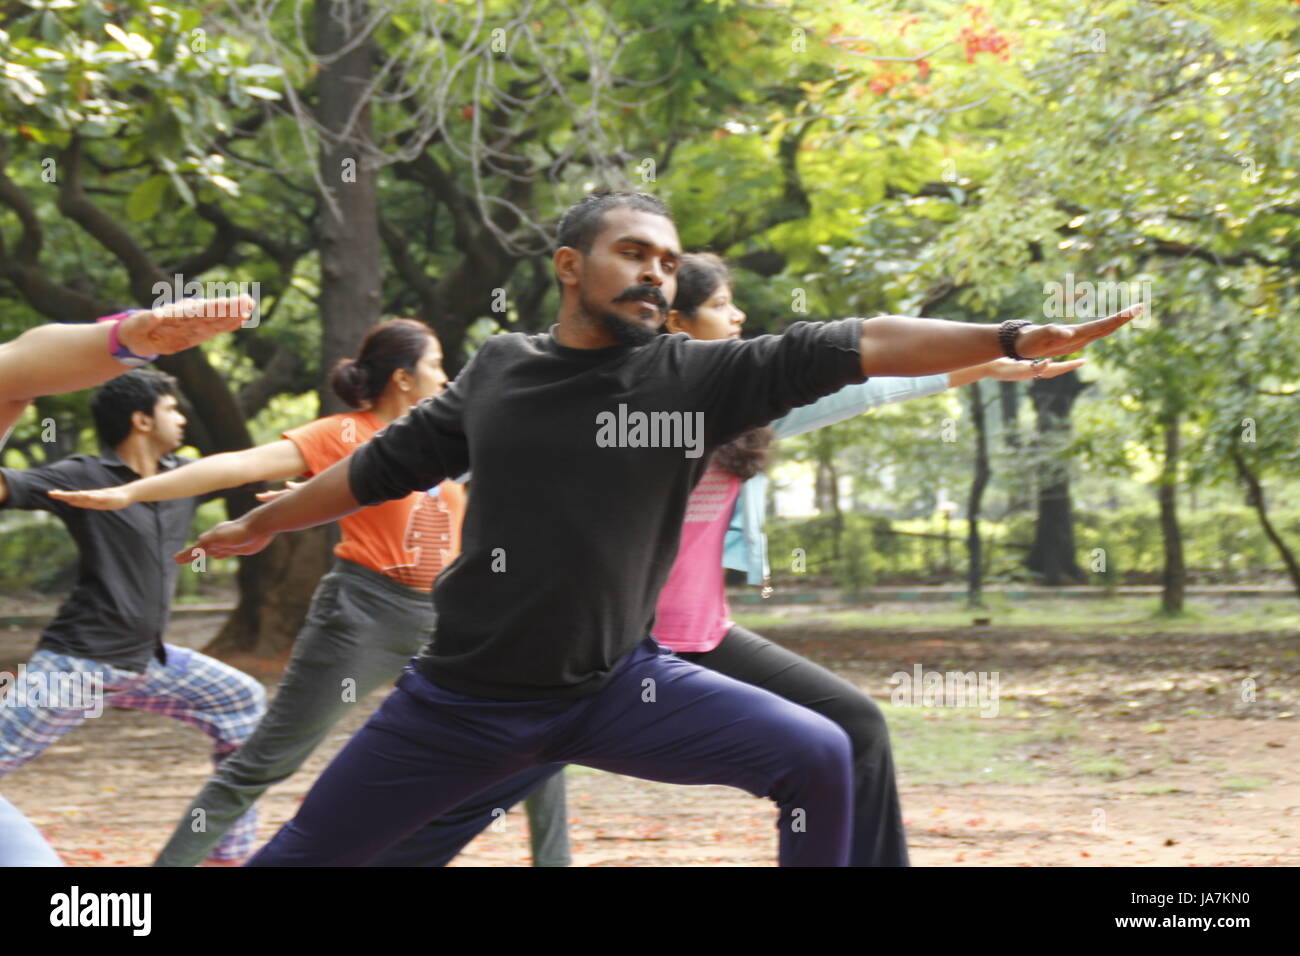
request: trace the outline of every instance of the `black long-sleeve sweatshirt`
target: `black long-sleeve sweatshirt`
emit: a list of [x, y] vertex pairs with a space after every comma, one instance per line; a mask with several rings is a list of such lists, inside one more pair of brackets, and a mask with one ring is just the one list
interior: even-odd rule
[[748, 340], [696, 341], [683, 334], [663, 335], [645, 345], [586, 350], [564, 347], [550, 334], [503, 334], [488, 339], [443, 395], [423, 402], [353, 454], [348, 474], [352, 493], [364, 505], [395, 499], [473, 469], [473, 488], [464, 522], [462, 554], [438, 577], [432, 597], [438, 614], [434, 635], [416, 665], [429, 680], [461, 694], [504, 700], [583, 697], [598, 692], [620, 659], [647, 635], [658, 595], [674, 560], [688, 497], [715, 446], [863, 378], [859, 356], [860, 318], [823, 323], [795, 323], [783, 333]]

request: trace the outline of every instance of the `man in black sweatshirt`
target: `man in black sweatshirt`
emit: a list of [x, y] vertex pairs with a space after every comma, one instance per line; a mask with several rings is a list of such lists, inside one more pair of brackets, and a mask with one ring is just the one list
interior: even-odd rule
[[657, 333], [675, 293], [680, 241], [666, 207], [643, 193], [591, 194], [564, 215], [553, 262], [563, 295], [559, 322], [548, 333], [488, 338], [450, 388], [302, 487], [199, 538], [209, 557], [254, 553], [279, 532], [316, 525], [473, 469], [475, 485], [464, 524], [463, 551], [434, 587], [437, 632], [392, 694], [324, 772], [294, 817], [250, 865], [358, 865], [471, 795], [548, 764], [573, 763], [677, 784], [730, 784], [778, 801], [781, 864], [843, 865], [847, 861], [851, 795], [849, 746], [844, 731], [818, 714], [665, 653], [648, 636], [658, 592], [673, 562], [688, 496], [715, 446], [871, 374], [916, 375], [950, 371], [1007, 354], [1017, 358], [1065, 354], [1121, 326], [1131, 313], [1073, 327], [984, 326], [895, 316], [792, 325], [785, 333], [748, 340], [701, 341]]

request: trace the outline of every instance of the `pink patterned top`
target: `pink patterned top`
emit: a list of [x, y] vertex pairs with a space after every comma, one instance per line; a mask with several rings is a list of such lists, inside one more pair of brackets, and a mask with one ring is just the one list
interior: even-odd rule
[[710, 465], [690, 495], [677, 557], [658, 599], [653, 635], [660, 644], [679, 652], [702, 652], [714, 649], [733, 625], [726, 602], [721, 558], [724, 540], [741, 486], [739, 478]]

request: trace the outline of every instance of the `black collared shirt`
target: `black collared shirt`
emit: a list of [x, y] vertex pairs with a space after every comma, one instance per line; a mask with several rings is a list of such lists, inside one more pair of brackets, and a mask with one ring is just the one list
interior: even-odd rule
[[[134, 504], [116, 511], [86, 510], [60, 502], [46, 494], [49, 489], [83, 490], [120, 485], [140, 477], [111, 450], [100, 456], [74, 455], [45, 467], [26, 470], [0, 469], [10, 493], [3, 507], [49, 511], [60, 518], [77, 544], [81, 561], [76, 585], [42, 635], [38, 648], [86, 658], [139, 672], [144, 670], [152, 654], [163, 660], [162, 638], [169, 621], [171, 602], [180, 568], [170, 558], [187, 544], [192, 521], [201, 498]], [[168, 454], [159, 461], [159, 472], [178, 467], [191, 459]]]

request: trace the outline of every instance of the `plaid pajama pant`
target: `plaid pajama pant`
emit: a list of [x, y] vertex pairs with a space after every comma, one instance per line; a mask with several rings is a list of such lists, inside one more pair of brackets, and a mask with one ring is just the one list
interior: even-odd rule
[[[144, 673], [130, 671], [84, 658], [38, 649], [25, 666], [25, 687], [15, 682], [0, 701], [0, 778], [30, 760], [83, 721], [109, 707], [143, 710], [172, 717], [197, 727], [213, 739], [213, 760], [218, 764], [250, 736], [266, 710], [266, 693], [260, 682], [238, 670], [198, 652], [165, 644], [166, 665], [151, 657]], [[250, 854], [256, 837], [256, 808], [241, 817], [210, 855], [215, 859], [240, 859]]]

